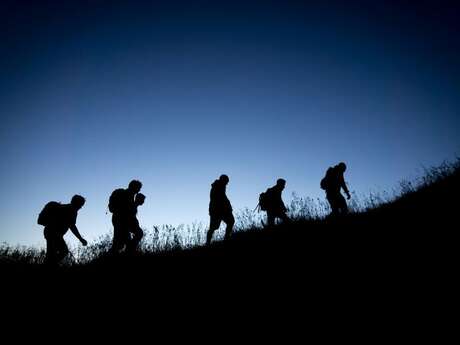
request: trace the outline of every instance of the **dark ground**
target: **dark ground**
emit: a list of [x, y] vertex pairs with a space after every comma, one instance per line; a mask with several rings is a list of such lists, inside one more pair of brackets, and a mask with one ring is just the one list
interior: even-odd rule
[[[77, 300], [85, 306], [97, 305], [105, 311], [120, 308], [184, 308], [189, 312], [211, 307], [218, 314], [236, 308], [246, 316], [248, 310], [271, 314], [276, 310], [295, 310], [294, 314], [275, 313], [282, 318], [298, 314], [304, 317], [313, 312], [317, 321], [323, 317], [336, 317], [347, 323], [358, 312], [360, 322], [372, 328], [372, 320], [377, 317], [405, 329], [413, 322], [422, 328], [435, 325], [447, 328], [455, 321], [447, 315], [455, 311], [455, 293], [457, 289], [458, 261], [457, 240], [459, 204], [460, 175], [458, 167], [454, 172], [403, 196], [394, 202], [366, 212], [335, 219], [301, 221], [267, 230], [238, 233], [228, 242], [215, 242], [212, 246], [153, 255], [149, 254], [113, 259], [101, 258], [86, 266], [50, 269], [43, 266], [2, 265], [2, 295], [16, 303], [30, 301], [73, 303]], [[380, 320], [375, 326], [385, 325]]]

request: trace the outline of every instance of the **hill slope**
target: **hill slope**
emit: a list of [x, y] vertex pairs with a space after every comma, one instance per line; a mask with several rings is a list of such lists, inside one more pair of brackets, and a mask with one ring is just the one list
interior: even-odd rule
[[255, 229], [237, 233], [227, 242], [215, 242], [212, 246], [154, 254], [142, 252], [134, 257], [100, 258], [86, 265], [49, 269], [40, 265], [17, 265], [3, 262], [1, 266], [2, 276], [6, 278], [3, 287], [38, 285], [44, 287], [65, 281], [68, 286], [123, 286], [141, 286], [151, 289], [186, 289], [213, 286], [224, 286], [227, 291], [250, 286], [267, 287], [282, 286], [300, 290], [313, 288], [318, 292], [343, 293], [351, 290], [363, 292], [401, 289], [405, 286], [412, 291], [435, 284], [449, 284], [454, 266], [456, 232], [458, 227], [458, 197], [460, 190], [460, 170], [457, 165], [448, 169], [440, 169], [428, 177], [426, 183], [406, 193], [394, 201], [364, 212], [350, 214], [344, 217], [309, 220], [300, 220], [265, 230]]

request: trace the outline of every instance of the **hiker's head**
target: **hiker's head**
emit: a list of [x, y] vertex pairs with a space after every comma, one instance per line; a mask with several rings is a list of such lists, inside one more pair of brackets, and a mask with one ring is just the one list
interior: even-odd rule
[[345, 172], [347, 167], [345, 163], [344, 162], [340, 162], [337, 166], [339, 171], [343, 173], [344, 172]]
[[219, 179], [224, 185], [228, 184], [229, 180], [229, 177], [227, 175], [223, 174], [219, 177]]
[[134, 193], [138, 193], [141, 189], [142, 187], [142, 183], [140, 181], [136, 180], [132, 180], [129, 184], [128, 186], [128, 190]]
[[281, 178], [278, 179], [276, 184], [279, 188], [284, 189], [286, 185], [286, 180], [285, 180]]
[[85, 203], [85, 198], [83, 196], [79, 195], [74, 195], [71, 200], [71, 205], [75, 207], [76, 209], [80, 209]]
[[146, 197], [145, 196], [145, 195], [141, 193], [137, 193], [139, 194], [136, 194], [135, 199], [135, 204], [138, 205], [143, 205]]

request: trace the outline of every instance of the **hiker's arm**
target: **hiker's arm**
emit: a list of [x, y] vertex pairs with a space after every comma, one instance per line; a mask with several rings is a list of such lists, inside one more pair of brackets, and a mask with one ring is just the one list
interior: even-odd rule
[[70, 229], [75, 236], [79, 239], [81, 243], [85, 246], [87, 245], [87, 241], [82, 237], [77, 228], [76, 225], [72, 225], [70, 228]]
[[285, 213], [287, 210], [287, 209], [280, 195], [279, 203], [281, 207], [281, 208]]
[[350, 193], [345, 182], [344, 178], [342, 176], [340, 183], [341, 181], [341, 186], [342, 188], [346, 194], [348, 199], [352, 198], [351, 197]]

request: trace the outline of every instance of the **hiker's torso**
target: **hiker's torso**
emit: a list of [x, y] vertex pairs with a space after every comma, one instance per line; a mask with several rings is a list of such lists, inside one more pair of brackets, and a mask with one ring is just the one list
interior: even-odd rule
[[284, 203], [282, 200], [282, 189], [281, 189], [275, 185], [275, 186], [272, 187], [267, 189], [268, 196], [269, 200], [268, 198], [267, 210], [272, 211], [283, 211], [284, 209]]
[[344, 184], [344, 177], [342, 172], [336, 167], [335, 166], [331, 172], [330, 171], [330, 175], [328, 178], [328, 186], [326, 190], [327, 195], [328, 194], [338, 194]]
[[114, 212], [114, 216], [118, 217], [127, 218], [136, 217], [137, 212], [137, 208], [134, 202], [134, 199], [135, 195], [125, 188], [120, 194], [119, 204], [116, 211]]
[[75, 225], [78, 213], [77, 209], [70, 204], [64, 204], [60, 205], [56, 216], [46, 228], [48, 228], [47, 232], [51, 232], [60, 235], [64, 235], [68, 231], [70, 227]]
[[233, 211], [229, 200], [226, 195], [226, 185], [220, 181], [217, 180], [212, 183], [212, 187], [210, 193], [210, 204], [209, 208], [211, 212], [218, 211]]

